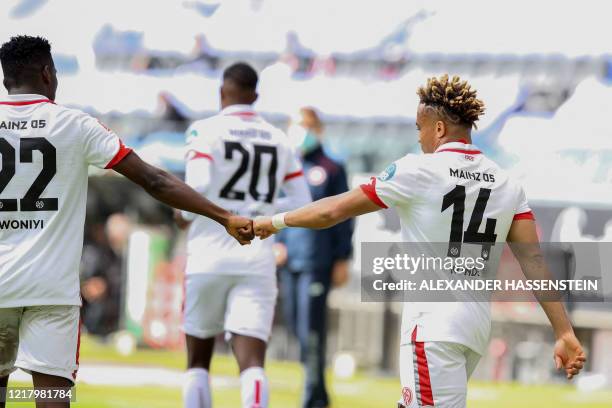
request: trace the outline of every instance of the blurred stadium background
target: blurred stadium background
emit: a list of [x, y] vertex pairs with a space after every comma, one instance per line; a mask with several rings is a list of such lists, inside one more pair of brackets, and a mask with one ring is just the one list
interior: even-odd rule
[[[419, 151], [414, 120], [417, 103], [416, 88], [432, 75], [448, 72], [469, 79], [488, 107], [473, 140], [524, 183], [545, 241], [602, 242], [612, 241], [612, 32], [612, 3], [595, 0], [570, 1], [404, 0], [155, 0], [3, 0], [0, 12], [0, 41], [17, 34], [42, 35], [51, 41], [59, 76], [58, 103], [83, 109], [102, 119], [146, 160], [182, 175], [184, 132], [190, 122], [217, 112], [220, 74], [230, 64], [243, 59], [260, 71], [258, 110], [272, 122], [284, 128], [300, 106], [314, 106], [325, 121], [325, 151], [346, 164], [354, 183], [407, 153]], [[180, 370], [184, 367], [183, 340], [180, 331], [184, 237], [172, 224], [171, 212], [113, 174], [91, 172], [82, 274], [88, 335], [84, 341], [78, 398], [82, 407], [169, 407], [180, 405]], [[551, 364], [552, 334], [540, 309], [533, 303], [494, 303], [492, 345], [474, 375], [468, 406], [612, 407], [612, 304], [573, 300], [567, 304], [590, 357], [586, 372], [568, 386]], [[360, 303], [359, 266], [355, 261], [350, 284], [332, 293], [328, 351], [333, 400], [338, 407], [392, 407], [398, 396], [397, 361], [400, 304]], [[273, 408], [297, 406], [302, 375], [296, 362], [298, 349], [278, 317], [269, 351]], [[228, 356], [220, 356], [213, 368], [216, 407], [235, 407], [239, 398], [235, 367]], [[379, 213], [359, 220], [355, 234], [356, 258], [361, 240], [393, 241], [399, 229], [393, 213]], [[569, 251], [565, 266], [573, 262]], [[25, 375], [14, 378], [29, 382]]]

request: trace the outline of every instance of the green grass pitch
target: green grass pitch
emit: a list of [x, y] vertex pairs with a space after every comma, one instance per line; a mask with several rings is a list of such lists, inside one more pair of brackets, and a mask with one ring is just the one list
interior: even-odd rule
[[[471, 382], [468, 395], [468, 408], [514, 408], [518, 407], [557, 408], [612, 408], [612, 391], [602, 391], [582, 393], [570, 386], [502, 384]], [[80, 383], [77, 387], [77, 402], [72, 405], [77, 408], [161, 408], [182, 406], [180, 388], [152, 386], [99, 386]], [[333, 407], [344, 408], [395, 408], [400, 392], [399, 380], [395, 377], [385, 378], [361, 373], [351, 380], [340, 380], [329, 376]], [[117, 370], [121, 370], [121, 365], [161, 367], [179, 369], [184, 367], [184, 353], [171, 351], [140, 350], [127, 357], [121, 356], [110, 347], [99, 344], [89, 339], [84, 339], [81, 351], [82, 363], [117, 364]], [[294, 363], [268, 361], [267, 369], [271, 384], [271, 408], [299, 408], [300, 388], [303, 377], [300, 366]], [[213, 404], [215, 408], [235, 408], [240, 406], [239, 387], [234, 383], [213, 390]], [[237, 368], [230, 356], [219, 355], [213, 359], [212, 376], [237, 377]], [[7, 408], [32, 408], [35, 404], [21, 403], [8, 403]], [[26, 386], [30, 384], [13, 382], [9, 385]]]

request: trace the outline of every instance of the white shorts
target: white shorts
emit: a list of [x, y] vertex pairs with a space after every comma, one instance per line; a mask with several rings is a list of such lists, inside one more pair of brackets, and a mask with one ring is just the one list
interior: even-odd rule
[[400, 346], [400, 374], [402, 390], [399, 406], [409, 408], [414, 408], [432, 406], [443, 408], [466, 408], [467, 382], [482, 356], [462, 344], [447, 342], [416, 342], [416, 326], [412, 334], [412, 342]]
[[236, 334], [257, 338], [263, 341], [267, 342], [270, 336], [278, 290], [275, 276], [204, 274], [188, 274], [185, 278], [184, 329], [186, 334], [200, 338], [209, 338], [225, 332], [229, 335]]
[[38, 306], [7, 308], [0, 308], [0, 376], [6, 376], [18, 368], [30, 373], [35, 372], [62, 377], [74, 382], [76, 378], [78, 367], [80, 339], [80, 306], [58, 305], [56, 306]]

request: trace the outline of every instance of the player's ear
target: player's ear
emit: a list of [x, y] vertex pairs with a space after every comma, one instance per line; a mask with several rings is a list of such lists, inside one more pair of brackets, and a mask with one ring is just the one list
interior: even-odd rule
[[42, 78], [44, 83], [47, 84], [53, 83], [52, 82], [52, 78], [53, 74], [52, 69], [50, 65], [44, 65], [42, 71]]
[[253, 100], [252, 103], [253, 103], [257, 100], [259, 95], [258, 94], [257, 92], [254, 92]]
[[436, 120], [435, 128], [436, 136], [439, 138], [441, 138], [445, 136], [446, 131], [446, 127], [444, 122], [440, 120], [438, 120], [437, 122]]

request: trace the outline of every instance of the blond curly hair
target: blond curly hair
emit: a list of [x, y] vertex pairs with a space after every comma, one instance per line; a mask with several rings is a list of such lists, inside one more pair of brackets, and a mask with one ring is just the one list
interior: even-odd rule
[[477, 92], [471, 88], [467, 81], [462, 81], [459, 76], [454, 76], [449, 80], [448, 73], [437, 78], [433, 77], [428, 79], [426, 86], [419, 87], [417, 93], [420, 98], [420, 102], [430, 108], [434, 109], [437, 114], [443, 118], [454, 124], [477, 128], [475, 123], [484, 112], [485, 108], [483, 101], [477, 98]]

